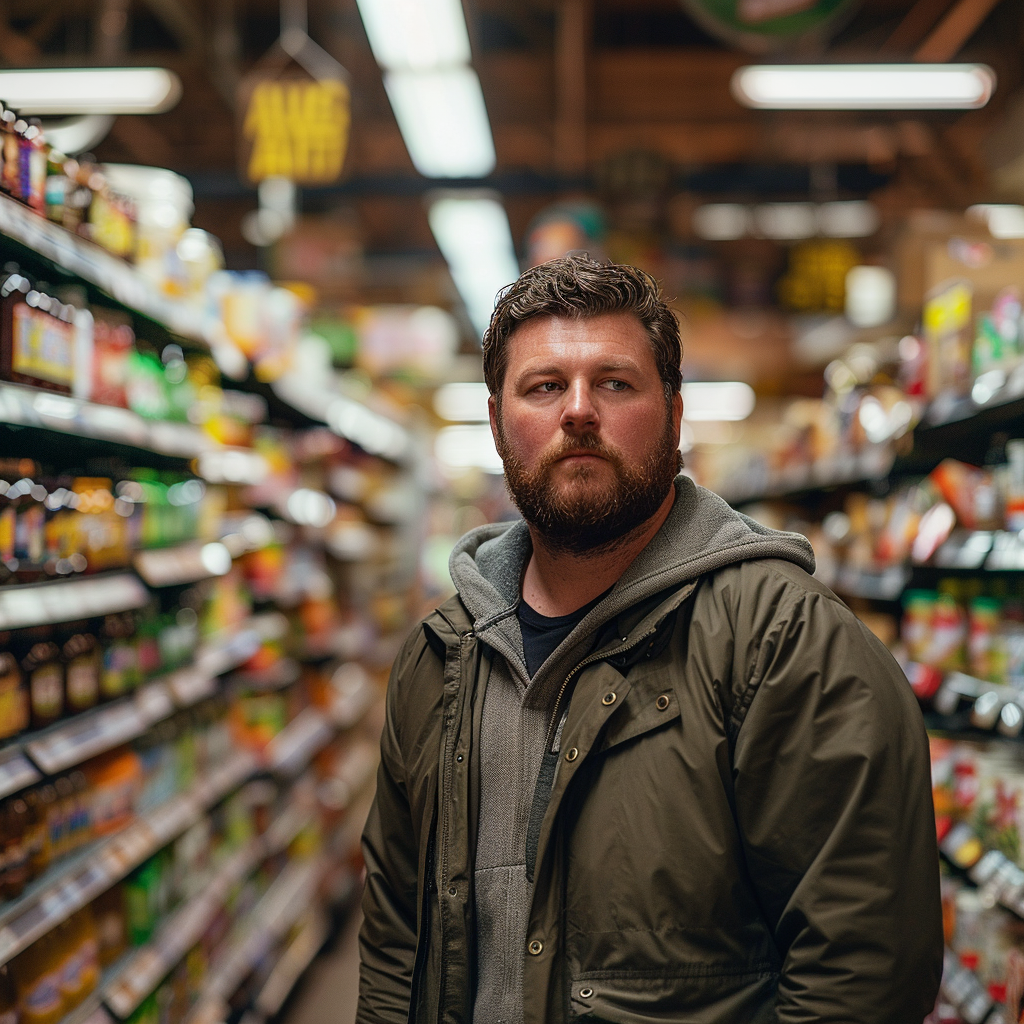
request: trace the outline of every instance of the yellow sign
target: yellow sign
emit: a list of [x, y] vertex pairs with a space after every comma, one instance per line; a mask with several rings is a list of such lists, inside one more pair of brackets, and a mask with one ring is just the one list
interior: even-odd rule
[[258, 81], [248, 99], [242, 124], [242, 135], [249, 152], [243, 158], [247, 178], [254, 184], [270, 177], [284, 177], [300, 184], [314, 185], [331, 183], [340, 176], [347, 148], [350, 124], [350, 94], [346, 84], [338, 79], [316, 80], [293, 78]]

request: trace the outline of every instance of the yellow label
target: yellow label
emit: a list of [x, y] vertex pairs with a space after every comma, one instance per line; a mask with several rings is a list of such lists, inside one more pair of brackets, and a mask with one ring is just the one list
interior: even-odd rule
[[965, 282], [955, 282], [927, 300], [924, 306], [922, 319], [925, 332], [928, 337], [935, 338], [960, 331], [969, 324], [971, 315], [972, 291], [970, 285]]
[[63, 385], [71, 386], [73, 379], [74, 334], [72, 325], [23, 303], [18, 303], [13, 310], [13, 341], [12, 370], [17, 373]]
[[252, 145], [247, 164], [247, 176], [254, 182], [277, 176], [308, 184], [322, 184], [334, 181], [341, 173], [347, 147], [350, 122], [349, 88], [339, 80], [309, 81], [286, 79], [258, 82], [249, 100], [243, 124], [243, 135]]

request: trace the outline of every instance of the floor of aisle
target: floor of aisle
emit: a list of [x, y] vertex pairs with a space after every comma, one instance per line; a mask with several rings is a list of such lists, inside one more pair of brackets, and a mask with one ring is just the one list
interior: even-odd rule
[[358, 983], [358, 953], [357, 938], [362, 916], [357, 905], [336, 941], [314, 961], [279, 1024], [355, 1024]]

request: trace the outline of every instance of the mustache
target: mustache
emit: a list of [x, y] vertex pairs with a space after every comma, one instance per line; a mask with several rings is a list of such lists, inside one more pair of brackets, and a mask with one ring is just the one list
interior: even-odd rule
[[616, 465], [621, 465], [622, 461], [619, 453], [605, 444], [597, 433], [588, 432], [572, 438], [567, 437], [562, 440], [554, 451], [550, 452], [544, 460], [544, 468], [549, 467], [558, 461], [576, 455], [599, 455]]

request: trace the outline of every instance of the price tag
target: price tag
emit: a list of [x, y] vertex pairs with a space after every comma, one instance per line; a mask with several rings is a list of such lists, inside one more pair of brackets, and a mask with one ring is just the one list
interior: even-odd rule
[[162, 681], [157, 681], [149, 684], [140, 689], [136, 697], [136, 702], [141, 716], [145, 723], [150, 726], [169, 717], [175, 711], [168, 686]]
[[126, 702], [95, 711], [28, 742], [26, 748], [31, 757], [47, 773], [54, 774], [140, 735], [147, 727], [134, 703]]
[[0, 964], [6, 963], [11, 957], [15, 955], [19, 947], [19, 942], [17, 934], [9, 927], [3, 927], [0, 931]]
[[14, 748], [0, 756], [0, 799], [16, 792], [23, 788], [40, 780], [41, 775], [18, 748]]
[[210, 675], [194, 669], [186, 669], [175, 673], [167, 680], [174, 698], [180, 707], [187, 708], [213, 693], [216, 689], [216, 680]]

